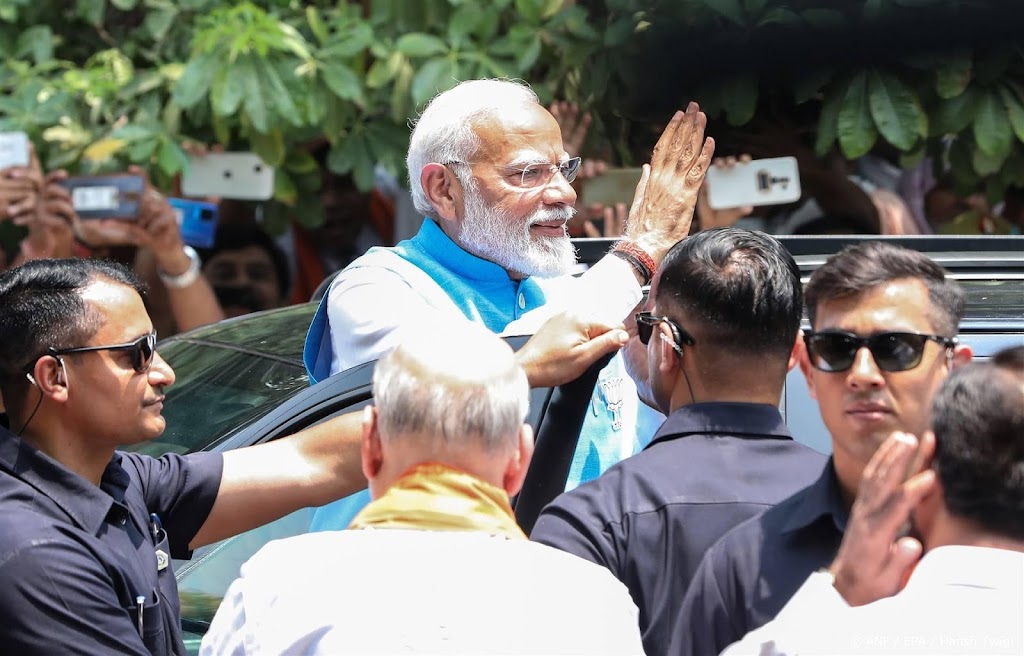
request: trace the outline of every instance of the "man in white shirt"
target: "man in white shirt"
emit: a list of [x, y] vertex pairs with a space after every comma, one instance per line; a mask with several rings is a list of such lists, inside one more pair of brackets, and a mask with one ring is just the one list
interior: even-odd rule
[[[934, 436], [927, 434], [919, 441], [907, 434], [896, 433], [880, 448], [865, 472], [840, 551], [829, 572], [813, 574], [775, 619], [726, 650], [725, 654], [757, 654], [761, 656], [831, 653], [888, 654], [1024, 654], [1024, 362], [1024, 346], [1001, 351], [990, 362], [974, 363], [952, 373], [937, 393], [933, 411]], [[935, 459], [922, 471], [917, 461], [927, 462], [933, 450]]]
[[[407, 162], [414, 205], [426, 218], [417, 236], [392, 248], [373, 249], [347, 267], [334, 282], [311, 325], [303, 357], [313, 382], [376, 358], [403, 341], [407, 333], [428, 325], [450, 326], [470, 320], [502, 335], [532, 335], [541, 322], [556, 311], [571, 310], [602, 325], [617, 325], [626, 321], [666, 250], [688, 234], [698, 191], [714, 150], [713, 139], [704, 139], [705, 116], [694, 103], [672, 118], [639, 182], [625, 235], [614, 251], [577, 279], [570, 275], [577, 261], [566, 228], [577, 196], [571, 185], [581, 161], [564, 150], [559, 125], [526, 84], [504, 80], [470, 80], [436, 96], [421, 114], [411, 137]], [[638, 404], [630, 379], [617, 358], [602, 372], [593, 403], [596, 420], [588, 418], [569, 477], [569, 486], [595, 477], [610, 465], [634, 452]], [[549, 384], [523, 353], [519, 358], [533, 387]], [[643, 433], [652, 433], [660, 421], [655, 418]]]
[[361, 461], [374, 499], [354, 520], [349, 530], [309, 534], [268, 544], [247, 563], [228, 591], [201, 647], [204, 654], [292, 653], [569, 654], [642, 654], [636, 608], [624, 587], [601, 567], [555, 549], [528, 541], [516, 523], [508, 499], [520, 489], [532, 454], [533, 436], [526, 418], [529, 390], [526, 377], [508, 346], [482, 328], [467, 324], [448, 334], [429, 328], [410, 337], [376, 364], [373, 385], [376, 406], [365, 409]]

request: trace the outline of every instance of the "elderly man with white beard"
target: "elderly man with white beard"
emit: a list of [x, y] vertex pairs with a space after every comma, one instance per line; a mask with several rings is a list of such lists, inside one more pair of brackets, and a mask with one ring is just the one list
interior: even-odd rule
[[[435, 97], [420, 115], [411, 137], [407, 163], [414, 205], [426, 218], [418, 235], [391, 248], [374, 248], [338, 274], [316, 314], [306, 340], [304, 357], [312, 382], [376, 358], [402, 342], [404, 332], [426, 325], [471, 321], [502, 335], [528, 335], [555, 313], [567, 310], [593, 324], [595, 334], [624, 323], [631, 315], [660, 260], [670, 247], [688, 234], [698, 192], [714, 150], [714, 140], [704, 138], [705, 116], [694, 103], [672, 117], [639, 181], [625, 234], [610, 253], [580, 277], [570, 275], [577, 261], [566, 228], [577, 196], [571, 185], [581, 161], [564, 150], [559, 125], [525, 83], [503, 80], [469, 80]], [[636, 412], [620, 411], [622, 401], [637, 405], [635, 389], [617, 357], [602, 373], [569, 475], [568, 488], [595, 477], [604, 469], [637, 450]], [[551, 373], [532, 360], [530, 348], [516, 354], [532, 387], [550, 385]], [[331, 523], [312, 528], [342, 528], [352, 513], [332, 514]]]

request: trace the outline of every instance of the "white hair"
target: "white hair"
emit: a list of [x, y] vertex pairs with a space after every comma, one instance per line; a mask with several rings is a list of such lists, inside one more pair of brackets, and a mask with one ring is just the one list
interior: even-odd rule
[[437, 219], [437, 214], [424, 193], [420, 180], [420, 173], [426, 164], [465, 161], [475, 153], [480, 144], [475, 128], [482, 118], [517, 110], [525, 106], [540, 104], [536, 94], [524, 81], [501, 79], [483, 79], [465, 81], [433, 98], [420, 115], [412, 132], [407, 158], [407, 166], [413, 203], [417, 211], [424, 215]]
[[526, 418], [529, 401], [529, 386], [525, 373], [516, 361], [510, 347], [484, 327], [468, 323], [408, 331], [397, 347], [378, 361], [373, 375], [373, 391], [381, 437], [385, 440], [411, 435], [430, 435], [446, 447], [476, 445], [491, 453], [504, 452], [516, 448], [519, 430]]

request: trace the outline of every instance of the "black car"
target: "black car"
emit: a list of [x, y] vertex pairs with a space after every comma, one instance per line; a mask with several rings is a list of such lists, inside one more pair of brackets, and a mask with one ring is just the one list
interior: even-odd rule
[[[168, 391], [164, 411], [168, 427], [159, 439], [131, 448], [154, 455], [209, 450], [221, 451], [270, 441], [370, 403], [373, 363], [362, 364], [310, 387], [302, 361], [303, 340], [316, 306], [316, 302], [234, 318], [161, 341], [160, 353], [174, 368], [178, 379]], [[902, 238], [898, 241], [925, 251], [946, 267], [967, 289], [969, 306], [958, 337], [973, 348], [976, 357], [986, 358], [1004, 347], [1024, 344], [1024, 237], [1016, 238]], [[515, 501], [516, 517], [528, 532], [542, 507], [564, 489], [576, 441], [565, 436], [578, 434], [596, 382], [598, 365], [579, 379], [561, 387], [533, 389], [529, 419], [537, 437], [537, 448], [523, 491]], [[182, 599], [183, 625], [190, 650], [196, 649], [227, 588], [237, 576], [239, 567], [267, 541], [307, 532], [314, 509], [305, 509], [251, 532], [198, 550], [192, 560], [174, 564]], [[830, 439], [799, 370], [789, 375], [781, 407], [794, 436], [823, 453], [831, 451]], [[806, 276], [850, 238], [783, 238]], [[578, 245], [585, 260], [596, 260], [609, 246], [605, 240], [583, 240]], [[511, 338], [513, 348], [522, 344], [526, 338]]]

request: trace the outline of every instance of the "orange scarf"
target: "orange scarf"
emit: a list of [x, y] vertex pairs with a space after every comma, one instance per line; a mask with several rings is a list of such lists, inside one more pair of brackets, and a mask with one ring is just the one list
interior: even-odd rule
[[472, 531], [504, 536], [511, 539], [527, 539], [516, 522], [506, 492], [467, 473], [439, 463], [423, 463], [412, 468], [398, 479], [383, 495], [366, 506], [351, 522], [349, 529], [378, 528], [447, 531]]

